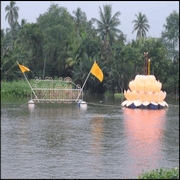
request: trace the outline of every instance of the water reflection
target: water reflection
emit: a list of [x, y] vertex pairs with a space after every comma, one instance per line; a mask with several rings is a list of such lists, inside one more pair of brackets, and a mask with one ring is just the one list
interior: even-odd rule
[[19, 140], [21, 145], [27, 145], [28, 144], [29, 136], [27, 129], [28, 124], [27, 123], [27, 118], [22, 118], [21, 120], [20, 118], [19, 131]]
[[28, 108], [30, 113], [32, 113], [33, 112], [35, 108], [35, 104], [28, 104]]
[[100, 115], [94, 115], [93, 119], [91, 121], [91, 132], [92, 138], [91, 147], [91, 151], [93, 159], [93, 163], [92, 164], [93, 168], [96, 172], [96, 174], [99, 174], [101, 169], [100, 163], [101, 161], [101, 159], [100, 159], [102, 155], [102, 142], [103, 138], [104, 124], [103, 126], [104, 121], [104, 117], [103, 117]]
[[166, 118], [165, 117], [167, 109], [156, 110], [136, 109], [123, 108], [124, 113], [125, 133], [127, 137], [128, 156], [131, 158], [132, 162], [130, 167], [130, 171], [137, 172], [138, 168], [140, 173], [143, 168], [144, 171], [156, 168], [158, 165], [157, 163], [163, 158], [162, 154], [158, 153], [161, 152], [162, 144], [161, 138], [162, 138], [164, 131], [165, 122]]
[[[42, 118], [43, 117], [47, 119], [47, 118], [52, 119], [57, 118], [57, 117], [61, 118], [65, 116], [67, 117], [65, 118], [69, 118], [73, 116], [76, 117], [80, 115], [80, 114], [81, 109], [73, 103], [68, 103], [56, 104], [52, 104], [48, 103], [46, 104], [37, 104], [33, 106], [28, 106], [29, 112], [36, 117]], [[80, 110], [78, 110], [79, 108]], [[83, 110], [85, 110], [84, 108]]]
[[87, 109], [87, 105], [82, 105], [78, 108], [82, 111], [86, 111]]

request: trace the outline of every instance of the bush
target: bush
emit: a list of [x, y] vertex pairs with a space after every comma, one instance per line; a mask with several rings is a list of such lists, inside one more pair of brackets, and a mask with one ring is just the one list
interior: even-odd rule
[[106, 91], [104, 94], [105, 97], [113, 96], [113, 95], [110, 91]]
[[164, 169], [162, 168], [153, 170], [149, 172], [146, 172], [138, 176], [138, 179], [179, 179], [179, 167], [174, 167], [176, 168], [168, 169]]
[[31, 90], [27, 82], [28, 81], [21, 80], [19, 81], [15, 81], [11, 82], [1, 81], [1, 98], [11, 98], [22, 97], [26, 97], [31, 95]]
[[115, 93], [114, 96], [116, 98], [124, 98], [124, 94], [122, 93]]
[[[1, 81], [1, 98], [18, 98], [31, 97], [31, 89], [27, 81], [25, 80], [18, 80], [20, 81], [15, 81], [11, 82]], [[37, 87], [35, 88], [40, 88], [45, 87], [42, 85], [45, 85], [46, 88], [54, 88], [57, 86], [63, 89], [67, 89], [65, 88], [71, 89], [73, 88], [71, 83], [66, 82], [62, 81], [56, 81], [58, 82], [53, 81], [53, 87], [52, 86], [50, 81], [36, 81], [33, 79], [29, 81], [29, 82], [31, 86], [35, 85]]]

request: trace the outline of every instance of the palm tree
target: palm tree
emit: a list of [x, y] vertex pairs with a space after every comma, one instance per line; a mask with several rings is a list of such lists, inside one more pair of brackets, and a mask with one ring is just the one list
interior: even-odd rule
[[27, 20], [26, 19], [22, 19], [21, 22], [21, 29], [27, 22]]
[[18, 13], [19, 7], [15, 6], [16, 2], [14, 1], [10, 1], [10, 5], [8, 5], [5, 7], [5, 11], [7, 11], [7, 13], [5, 17], [5, 20], [8, 19], [8, 22], [10, 26], [11, 30], [11, 39], [12, 37], [11, 47], [13, 50], [13, 40], [14, 36], [13, 38], [14, 31], [18, 26], [19, 25], [17, 21], [18, 19]]
[[76, 24], [77, 33], [78, 32], [79, 32], [80, 27], [82, 27], [83, 23], [86, 22], [87, 18], [85, 12], [82, 12], [81, 8], [78, 7], [76, 11], [73, 11], [73, 13], [75, 16], [73, 18]]
[[103, 12], [100, 6], [99, 8], [100, 10], [99, 12], [100, 16], [100, 20], [96, 19], [97, 18], [92, 18], [92, 21], [97, 23], [98, 28], [96, 29], [97, 31], [97, 33], [99, 33], [103, 41], [110, 42], [110, 43], [115, 40], [114, 39], [118, 37], [118, 35], [122, 33], [122, 31], [118, 29], [117, 28], [118, 25], [120, 25], [120, 21], [118, 17], [120, 14], [119, 10], [118, 12], [116, 12], [112, 17], [112, 5], [103, 5]]
[[146, 37], [146, 33], [150, 27], [148, 23], [148, 20], [146, 16], [140, 12], [139, 12], [138, 16], [136, 13], [135, 15], [137, 18], [137, 20], [133, 20], [132, 23], [134, 23], [134, 28], [132, 32], [133, 33], [135, 31], [137, 31], [136, 39], [139, 38]]
[[10, 5], [8, 5], [5, 7], [5, 11], [7, 11], [7, 13], [5, 17], [5, 20], [8, 19], [8, 22], [11, 28], [12, 31], [13, 24], [17, 22], [18, 18], [18, 13], [19, 7], [15, 6], [16, 2], [14, 1], [10, 1]]
[[72, 41], [68, 47], [67, 50], [68, 57], [65, 62], [66, 62], [66, 66], [64, 67], [69, 68], [70, 68], [74, 66], [74, 64], [79, 62], [81, 60], [78, 50], [79, 52], [80, 43], [80, 39], [74, 37], [74, 38], [72, 37], [73, 40]]

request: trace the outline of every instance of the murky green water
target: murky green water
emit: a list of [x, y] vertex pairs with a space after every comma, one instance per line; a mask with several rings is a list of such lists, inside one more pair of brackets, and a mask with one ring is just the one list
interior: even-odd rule
[[41, 104], [30, 107], [26, 104], [27, 100], [19, 101], [2, 101], [1, 108], [1, 178], [35, 178], [39, 179], [46, 178], [65, 178], [69, 179], [76, 178], [135, 178], [144, 171], [148, 171], [157, 168], [171, 168], [179, 165], [179, 107], [176, 101], [172, 101], [167, 109], [157, 110], [147, 110], [122, 108], [120, 99], [105, 98], [101, 96], [83, 98], [88, 102], [87, 108], [79, 108], [76, 103], [62, 104]]

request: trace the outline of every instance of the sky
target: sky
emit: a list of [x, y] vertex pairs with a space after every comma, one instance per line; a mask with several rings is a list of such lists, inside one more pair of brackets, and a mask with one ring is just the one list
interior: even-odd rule
[[[48, 11], [49, 7], [53, 3], [66, 8], [68, 12], [72, 15], [74, 10], [76, 11], [79, 6], [84, 13], [85, 11], [88, 21], [92, 18], [99, 19], [99, 6], [102, 10], [104, 5], [108, 4], [112, 5], [112, 15], [119, 11], [121, 14], [119, 17], [121, 23], [118, 27], [127, 37], [127, 41], [131, 40], [136, 38], [136, 32], [132, 33], [133, 28], [134, 24], [131, 22], [136, 19], [135, 14], [141, 13], [146, 15], [150, 28], [146, 35], [149, 37], [153, 37], [157, 38], [161, 37], [161, 32], [165, 30], [163, 26], [166, 22], [166, 19], [174, 10], [179, 13], [179, 1], [15, 1], [17, 6], [19, 7], [19, 17], [18, 22], [20, 23], [22, 19], [26, 19], [28, 23], [36, 23], [36, 19], [38, 18], [40, 14], [43, 14]], [[1, 1], [1, 29], [5, 29], [10, 27], [8, 23], [5, 19], [6, 12], [5, 11], [5, 7], [10, 4], [10, 1]]]

